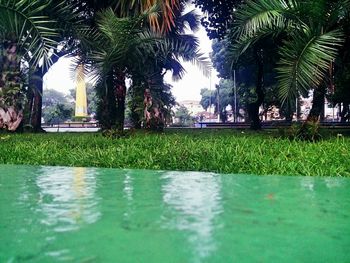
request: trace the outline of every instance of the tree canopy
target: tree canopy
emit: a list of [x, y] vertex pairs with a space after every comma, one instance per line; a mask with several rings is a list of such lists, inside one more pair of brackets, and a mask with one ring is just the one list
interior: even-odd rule
[[206, 28], [208, 35], [211, 39], [223, 39], [231, 27], [234, 20], [234, 10], [244, 1], [240, 0], [227, 0], [223, 1], [203, 0], [194, 0], [195, 5], [202, 10], [204, 16], [201, 20], [203, 26]]

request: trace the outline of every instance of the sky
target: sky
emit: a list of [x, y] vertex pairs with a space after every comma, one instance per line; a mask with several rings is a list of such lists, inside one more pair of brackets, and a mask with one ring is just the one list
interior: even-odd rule
[[[186, 73], [180, 81], [174, 82], [172, 81], [170, 71], [165, 76], [165, 81], [173, 86], [172, 91], [177, 101], [180, 102], [186, 100], [194, 100], [198, 101], [201, 99], [200, 92], [202, 88], [214, 89], [216, 83], [217, 85], [219, 81], [217, 76], [217, 72], [213, 69], [211, 79], [204, 76], [198, 68], [190, 63], [184, 62], [183, 65], [186, 71]], [[70, 63], [71, 59], [67, 58], [61, 58], [58, 62], [53, 65], [49, 71], [44, 77], [44, 89], [54, 89], [68, 94], [70, 89], [74, 89], [75, 85], [70, 72]], [[194, 34], [200, 39], [200, 51], [208, 56], [212, 50], [211, 45], [211, 40], [207, 37], [205, 29], [202, 26], [199, 31]]]

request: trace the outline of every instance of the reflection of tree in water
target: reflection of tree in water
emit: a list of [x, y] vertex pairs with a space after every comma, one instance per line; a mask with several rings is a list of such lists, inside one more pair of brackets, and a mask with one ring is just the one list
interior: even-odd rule
[[123, 191], [124, 196], [128, 201], [132, 201], [133, 199], [133, 190], [134, 192], [133, 186], [133, 182], [132, 173], [130, 172], [126, 172], [125, 177], [123, 183], [124, 184]]
[[126, 206], [123, 215], [123, 227], [128, 228], [132, 217], [133, 209], [133, 202], [134, 196], [133, 198], [134, 193], [133, 178], [131, 172], [126, 172], [125, 177], [123, 181], [123, 196], [126, 200], [125, 204]]
[[162, 178], [166, 181], [163, 185], [163, 197], [164, 203], [168, 205], [172, 211], [170, 222], [168, 222], [167, 227], [191, 233], [188, 240], [192, 249], [195, 262], [207, 258], [215, 252], [217, 245], [214, 236], [217, 225], [216, 218], [223, 210], [221, 203], [221, 185], [220, 178], [211, 174], [189, 173], [184, 174], [180, 172], [169, 172], [164, 174]]
[[[324, 177], [325, 178], [311, 177], [300, 177], [300, 188], [303, 194], [301, 202], [308, 205], [308, 211], [313, 213], [322, 215], [330, 211], [334, 214], [341, 213], [342, 209], [341, 208], [342, 202], [339, 201], [342, 191], [341, 189], [344, 188], [344, 178]], [[338, 190], [334, 191], [336, 187]]]
[[117, 194], [119, 195], [117, 202], [116, 211], [121, 212], [122, 226], [125, 230], [148, 229], [159, 226], [159, 215], [163, 213], [162, 206], [162, 200], [161, 183], [159, 179], [158, 172], [148, 171], [125, 170], [120, 173], [120, 180]]
[[100, 213], [97, 209], [97, 205], [98, 201], [95, 195], [96, 184], [95, 171], [91, 169], [87, 170], [86, 168], [60, 168], [54, 167], [50, 168], [44, 167], [41, 171], [37, 179], [37, 184], [40, 190], [39, 210], [44, 214], [45, 218], [42, 222], [44, 224], [53, 227], [55, 231], [69, 231], [79, 229], [82, 225], [96, 222], [100, 215]]

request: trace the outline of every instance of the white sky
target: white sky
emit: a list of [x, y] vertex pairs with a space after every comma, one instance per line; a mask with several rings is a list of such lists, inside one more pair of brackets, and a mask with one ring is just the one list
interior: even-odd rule
[[[198, 68], [190, 63], [183, 62], [183, 65], [187, 73], [184, 76], [182, 80], [175, 82], [172, 81], [170, 72], [165, 75], [166, 82], [174, 86], [172, 91], [177, 101], [190, 100], [195, 100], [199, 101], [201, 99], [200, 92], [201, 88], [209, 88], [214, 89], [216, 83], [217, 85], [219, 81], [217, 76], [217, 72], [213, 70], [211, 78], [206, 78]], [[44, 78], [44, 88], [57, 90], [68, 94], [69, 90], [75, 88], [74, 81], [71, 77], [70, 68], [70, 58], [61, 58], [58, 62], [54, 64]], [[199, 39], [201, 52], [205, 54], [209, 57], [209, 53], [212, 52], [211, 44], [211, 40], [207, 37], [205, 29], [202, 26], [199, 31], [195, 34]]]

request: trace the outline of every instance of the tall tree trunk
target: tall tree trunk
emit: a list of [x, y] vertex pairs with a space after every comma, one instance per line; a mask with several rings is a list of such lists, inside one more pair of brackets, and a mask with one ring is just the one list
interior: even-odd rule
[[33, 105], [34, 99], [34, 94], [33, 89], [29, 87], [28, 91], [27, 92], [27, 99], [26, 104], [24, 108], [24, 119], [23, 121], [24, 125], [30, 124], [31, 126], [31, 113]]
[[112, 129], [116, 121], [116, 99], [114, 89], [114, 79], [113, 72], [110, 72], [107, 77], [104, 83], [101, 83], [97, 88], [97, 95], [99, 96], [99, 100], [97, 108], [97, 118], [102, 129], [103, 130]]
[[341, 122], [345, 122], [349, 120], [349, 103], [345, 103], [344, 101], [343, 106], [343, 107], [340, 113], [341, 121]]
[[287, 122], [291, 123], [293, 119], [293, 112], [291, 103], [286, 103], [285, 117], [286, 121]]
[[32, 75], [30, 86], [34, 86], [34, 95], [33, 106], [31, 109], [31, 123], [34, 132], [41, 132], [45, 131], [41, 128], [42, 107], [43, 84], [43, 79], [44, 73], [40, 68]]
[[263, 50], [257, 48], [254, 53], [255, 53], [255, 58], [257, 65], [257, 72], [256, 89], [256, 93], [257, 97], [255, 102], [248, 104], [247, 108], [249, 117], [251, 123], [250, 128], [254, 130], [258, 130], [261, 129], [261, 122], [259, 116], [259, 108], [261, 104], [262, 104], [264, 100], [263, 81], [263, 72], [264, 68], [263, 59]]
[[[31, 124], [33, 127], [33, 131], [36, 132], [44, 132], [44, 131], [41, 126], [42, 111], [43, 91], [43, 79], [45, 75], [49, 70], [51, 68], [38, 68], [37, 69], [34, 73], [31, 79], [31, 86], [35, 87], [34, 90], [34, 101], [31, 113]], [[63, 50], [52, 56], [52, 57], [51, 61], [53, 66], [56, 62], [67, 53]]]
[[[35, 71], [31, 77], [30, 84], [30, 86], [34, 88], [34, 98], [30, 113], [31, 125], [33, 127], [33, 131], [36, 132], [44, 132], [44, 131], [41, 126], [42, 110], [42, 104], [43, 98], [42, 100], [43, 92], [43, 81], [44, 75], [48, 72], [50, 68], [39, 68]], [[52, 65], [56, 63], [62, 57], [67, 53], [63, 50], [54, 55], [51, 59]]]
[[149, 89], [145, 89], [144, 94], [144, 118], [145, 122], [144, 126], [146, 129], [150, 129], [151, 127], [151, 120], [152, 116], [151, 112], [153, 104], [153, 100], [150, 89], [148, 88]]
[[326, 89], [324, 85], [322, 85], [314, 89], [313, 96], [313, 102], [312, 107], [308, 116], [307, 120], [315, 122], [320, 120], [321, 115], [322, 117], [322, 112], [324, 112], [324, 103], [326, 91]]
[[119, 131], [123, 131], [124, 129], [125, 115], [125, 108], [126, 92], [125, 77], [126, 77], [124, 72], [120, 70], [119, 69], [116, 73], [116, 80], [115, 95], [117, 104], [116, 119], [116, 127]]
[[141, 129], [142, 127], [142, 119], [143, 113], [142, 109], [143, 97], [143, 87], [141, 81], [133, 79], [133, 83], [129, 90], [128, 94], [129, 98], [130, 118], [134, 129]]
[[166, 121], [165, 122], [164, 106], [162, 103], [161, 98], [162, 88], [164, 84], [163, 80], [164, 76], [161, 71], [154, 71], [152, 78], [148, 79], [148, 88], [144, 92], [144, 108], [145, 128], [160, 132], [164, 130], [165, 125]]

